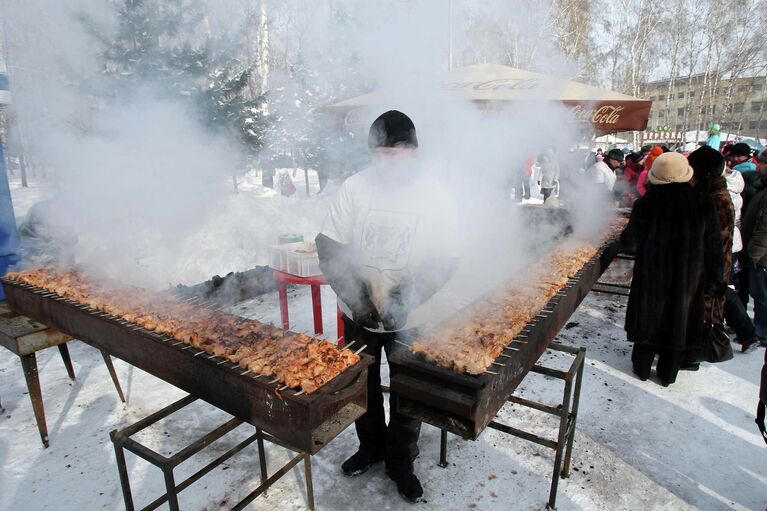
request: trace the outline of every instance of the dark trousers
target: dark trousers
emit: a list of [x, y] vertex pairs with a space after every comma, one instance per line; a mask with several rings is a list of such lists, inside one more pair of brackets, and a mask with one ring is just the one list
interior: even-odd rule
[[742, 256], [738, 253], [740, 271], [736, 275], [735, 273], [734, 281], [737, 293], [744, 307], [747, 308], [749, 301], [749, 296], [750, 264], [746, 261], [744, 256]]
[[724, 318], [726, 322], [735, 332], [737, 341], [746, 341], [755, 337], [756, 335], [754, 324], [751, 319], [747, 314], [746, 310], [737, 293], [729, 287], [726, 287], [725, 292]]
[[548, 198], [553, 192], [555, 188], [541, 188], [541, 190], [543, 197], [544, 203]]
[[656, 355], [658, 355], [658, 362], [656, 368], [657, 373], [662, 382], [670, 384], [675, 382], [679, 369], [684, 358], [685, 351], [677, 351], [650, 345], [643, 345], [635, 342], [631, 356], [634, 372], [641, 378], [649, 378], [653, 361]]
[[380, 367], [384, 349], [388, 356], [396, 346], [394, 333], [373, 333], [357, 325], [347, 317], [343, 316], [346, 342], [356, 341], [355, 347], [367, 346], [363, 352], [375, 357], [375, 361], [368, 369], [368, 407], [367, 412], [356, 421], [355, 425], [360, 444], [360, 450], [366, 453], [373, 458], [384, 458], [387, 470], [412, 470], [412, 463], [419, 453], [417, 444], [420, 432], [421, 422], [396, 413], [394, 403], [395, 396], [390, 396], [390, 418], [388, 427], [385, 420], [384, 401], [381, 385]]
[[758, 265], [749, 269], [749, 291], [754, 300], [754, 324], [757, 336], [761, 338], [767, 338], [767, 268]]

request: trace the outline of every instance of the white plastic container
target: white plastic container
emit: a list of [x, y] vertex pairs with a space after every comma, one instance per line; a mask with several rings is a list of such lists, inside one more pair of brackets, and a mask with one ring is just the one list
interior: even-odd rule
[[313, 242], [298, 242], [273, 246], [271, 246], [271, 267], [280, 271], [301, 277], [307, 277], [321, 275], [322, 273], [319, 267], [319, 261], [316, 246]]

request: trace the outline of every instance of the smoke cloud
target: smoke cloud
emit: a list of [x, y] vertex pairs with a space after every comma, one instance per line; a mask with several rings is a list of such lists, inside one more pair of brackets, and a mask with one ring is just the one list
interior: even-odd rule
[[[460, 219], [461, 266], [452, 283], [435, 296], [432, 314], [444, 313], [489, 291], [541, 257], [561, 232], [560, 221], [532, 221], [510, 198], [511, 186], [529, 156], [553, 147], [563, 169], [562, 190], [575, 232], [592, 233], [607, 222], [603, 194], [582, 182], [587, 179], [576, 170], [581, 164], [569, 150], [583, 140], [582, 128], [570, 123], [565, 107], [551, 102], [534, 101], [496, 105], [479, 105], [448, 98], [440, 86], [450, 59], [451, 33], [453, 64], [503, 62], [503, 46], [478, 37], [482, 23], [511, 30], [515, 38], [538, 41], [532, 68], [572, 77], [576, 70], [549, 44], [544, 23], [550, 6], [521, 1], [482, 3], [454, 1], [452, 15], [446, 1], [412, 2], [400, 0], [303, 2], [292, 0], [267, 3], [269, 22], [269, 95], [275, 122], [264, 143], [268, 151], [290, 151], [285, 134], [302, 134], [291, 140], [326, 140], [327, 161], [358, 167], [368, 161], [367, 130], [373, 119], [388, 109], [399, 109], [413, 118], [419, 137], [418, 161], [426, 175], [449, 188]], [[268, 262], [268, 248], [282, 232], [298, 232], [311, 240], [318, 231], [337, 184], [306, 200], [234, 191], [230, 179], [249, 171], [233, 137], [212, 135], [182, 101], [160, 95], [151, 80], [128, 97], [114, 97], [119, 91], [107, 90], [97, 52], [76, 16], [83, 11], [106, 27], [117, 27], [109, 2], [96, 0], [50, 4], [41, 0], [6, 0], [9, 73], [16, 101], [14, 112], [23, 128], [28, 151], [55, 172], [58, 189], [50, 217], [77, 233], [71, 259], [113, 277], [151, 287], [198, 282], [216, 273], [243, 270]], [[237, 41], [247, 37], [255, 15], [252, 6], [236, 0], [208, 1], [206, 25], [214, 40]], [[379, 91], [379, 102], [356, 112], [349, 125], [325, 106], [373, 90]], [[421, 191], [425, 203], [435, 199], [427, 185]]]

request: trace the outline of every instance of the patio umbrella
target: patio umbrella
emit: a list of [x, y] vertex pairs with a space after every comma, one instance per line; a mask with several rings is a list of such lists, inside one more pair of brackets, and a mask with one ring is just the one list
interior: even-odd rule
[[[595, 131], [606, 132], [641, 130], [646, 129], [652, 102], [594, 86], [497, 64], [481, 64], [454, 69], [443, 74], [439, 84], [435, 84], [446, 100], [472, 101], [486, 108], [513, 101], [556, 101], [566, 105], [575, 121], [590, 123]], [[384, 95], [380, 90], [369, 93], [328, 106], [329, 110], [346, 111], [387, 103]]]

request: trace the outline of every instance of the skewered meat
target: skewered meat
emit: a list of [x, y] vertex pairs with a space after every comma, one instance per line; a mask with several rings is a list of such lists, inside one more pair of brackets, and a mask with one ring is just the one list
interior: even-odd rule
[[[443, 367], [451, 369], [456, 372], [476, 375], [485, 372], [524, 328], [568, 282], [597, 253], [597, 246], [585, 242], [567, 241], [558, 246], [551, 256], [520, 273], [525, 277], [516, 279], [499, 291], [491, 294], [463, 311], [447, 323], [430, 332], [411, 344], [411, 352]], [[619, 218], [610, 230], [611, 236], [618, 232], [627, 221]]]
[[334, 344], [304, 335], [287, 332], [261, 322], [242, 318], [181, 301], [170, 295], [155, 294], [136, 288], [122, 288], [97, 281], [76, 270], [63, 270], [52, 268], [40, 268], [18, 273], [9, 273], [5, 278], [25, 283], [121, 318], [144, 328], [194, 346], [203, 351], [228, 360], [263, 376], [276, 377], [280, 383], [291, 388], [301, 388], [309, 395], [361, 360], [359, 356], [348, 350], [340, 350]]

